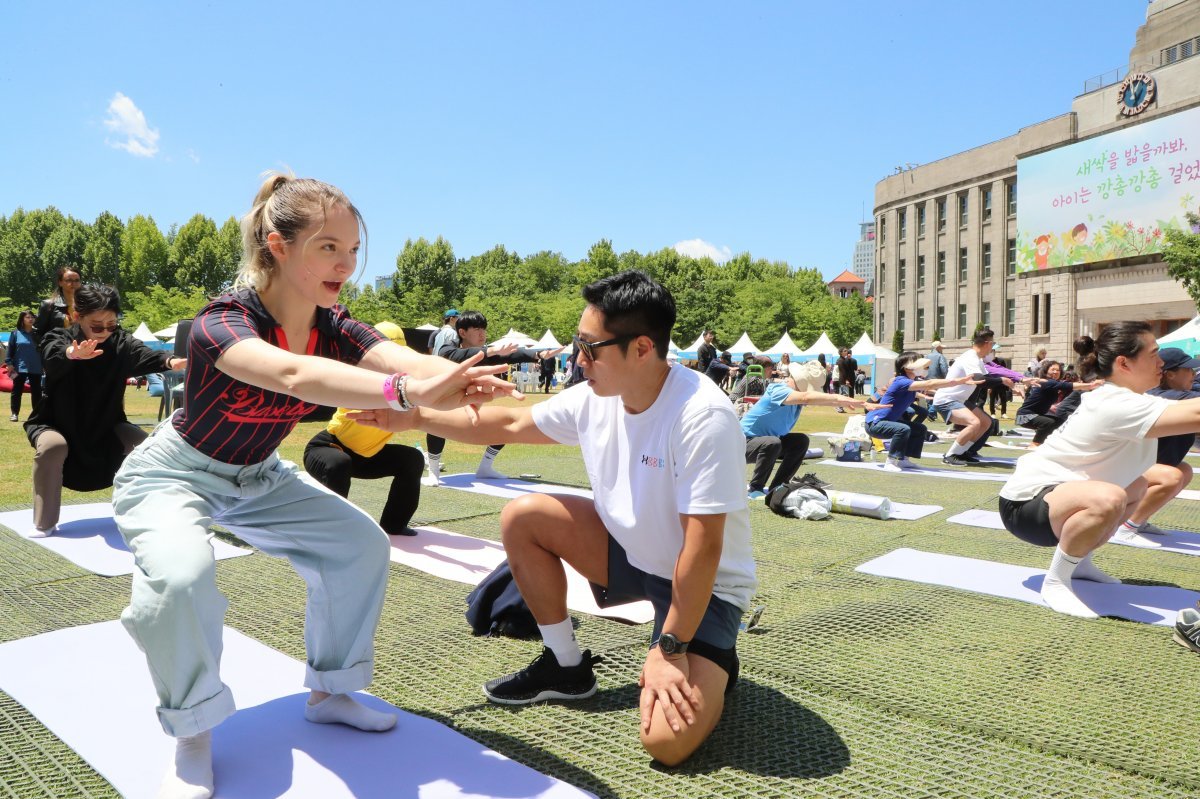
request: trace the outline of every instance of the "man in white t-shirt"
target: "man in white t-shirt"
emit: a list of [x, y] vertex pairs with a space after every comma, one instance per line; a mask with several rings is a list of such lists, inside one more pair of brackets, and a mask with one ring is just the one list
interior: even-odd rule
[[738, 663], [735, 646], [740, 620], [757, 588], [743, 475], [745, 439], [728, 398], [703, 374], [667, 362], [667, 348], [677, 312], [671, 294], [643, 273], [631, 270], [593, 283], [582, 291], [587, 304], [574, 339], [587, 380], [531, 408], [482, 407], [475, 425], [465, 412], [361, 412], [359, 419], [392, 430], [415, 427], [440, 436], [475, 443], [505, 442], [579, 445], [595, 498], [531, 493], [510, 502], [501, 514], [501, 533], [512, 572], [542, 634], [545, 649], [526, 669], [486, 683], [483, 691], [494, 703], [525, 704], [552, 698], [581, 700], [597, 690], [592, 667], [599, 659], [579, 649], [567, 610], [564, 561], [586, 576], [601, 606], [646, 599], [656, 608], [652, 643], [640, 675], [641, 742], [652, 756], [668, 766], [682, 762], [705, 740], [722, 715], [725, 693], [737, 681]]

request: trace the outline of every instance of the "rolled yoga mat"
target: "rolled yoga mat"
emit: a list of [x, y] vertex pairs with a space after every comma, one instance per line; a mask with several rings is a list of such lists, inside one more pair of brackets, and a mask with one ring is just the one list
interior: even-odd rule
[[827, 494], [832, 503], [832, 512], [887, 520], [891, 513], [891, 500], [881, 496], [834, 490], [826, 490]]

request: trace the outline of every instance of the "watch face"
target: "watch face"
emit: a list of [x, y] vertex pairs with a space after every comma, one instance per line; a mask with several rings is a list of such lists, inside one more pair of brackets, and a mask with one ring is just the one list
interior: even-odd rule
[[674, 635], [667, 633], [663, 633], [659, 639], [659, 647], [664, 655], [672, 655], [677, 653], [680, 649], [680, 643]]

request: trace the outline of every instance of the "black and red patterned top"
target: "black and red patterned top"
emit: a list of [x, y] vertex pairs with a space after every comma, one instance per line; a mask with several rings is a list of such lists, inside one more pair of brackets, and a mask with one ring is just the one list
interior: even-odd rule
[[[173, 418], [173, 426], [187, 443], [209, 457], [231, 464], [246, 465], [263, 462], [292, 430], [299, 421], [318, 407], [291, 396], [244, 383], [220, 371], [215, 364], [222, 353], [238, 341], [257, 337], [285, 350], [289, 347], [283, 330], [262, 304], [256, 290], [242, 289], [215, 299], [196, 315], [189, 334], [184, 410]], [[386, 338], [372, 327], [351, 318], [342, 304], [328, 309], [318, 308], [316, 320], [305, 353], [356, 365], [370, 348]]]

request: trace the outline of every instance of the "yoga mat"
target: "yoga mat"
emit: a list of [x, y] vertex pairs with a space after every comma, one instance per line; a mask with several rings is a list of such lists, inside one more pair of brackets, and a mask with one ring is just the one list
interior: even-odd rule
[[590, 498], [594, 497], [590, 489], [554, 484], [533, 482], [512, 478], [500, 480], [484, 480], [476, 477], [474, 473], [462, 473], [441, 476], [440, 487], [511, 499], [530, 493], [563, 494]]
[[891, 510], [891, 502], [888, 498], [874, 495], [834, 490], [826, 490], [827, 494], [832, 503], [833, 512], [859, 516], [864, 516], [884, 520], [888, 520]]
[[[26, 539], [67, 559], [81, 568], [103, 576], [131, 575], [135, 568], [133, 555], [128, 549], [115, 524], [111, 503], [98, 503], [62, 506], [58, 531], [50, 537]], [[20, 532], [26, 532], [33, 525], [31, 509], [0, 513], [0, 524]], [[216, 559], [220, 560], [253, 554], [253, 550], [232, 545], [213, 537], [211, 541]]]
[[[447, 531], [436, 527], [417, 527], [418, 536], [389, 536], [392, 548], [390, 555], [391, 561], [405, 565], [431, 575], [475, 586], [505, 559], [505, 552], [501, 543]], [[601, 609], [596, 603], [588, 580], [568, 565], [564, 564], [568, 585], [567, 604], [570, 610], [642, 624], [653, 620], [653, 608], [649, 601], [637, 601]]]
[[[1156, 551], [1164, 551], [1190, 555], [1200, 555], [1200, 535], [1184, 531], [1167, 531], [1164, 535], [1146, 534], [1145, 538], [1161, 545], [1157, 547], [1142, 547], [1113, 538], [1106, 543]], [[995, 530], [1005, 530], [999, 512], [979, 509], [973, 509], [948, 518], [947, 522]]]
[[935, 505], [909, 504], [891, 501], [889, 520], [917, 520], [944, 510], [943, 506]]
[[1200, 501], [1200, 490], [1188, 489], [1182, 489], [1176, 496], [1177, 499], [1192, 501]]
[[920, 467], [899, 472], [888, 472], [883, 469], [884, 464], [882, 460], [878, 462], [843, 462], [830, 459], [820, 461], [817, 465], [862, 469], [870, 470], [889, 475], [904, 474], [933, 477], [965, 480], [1006, 482], [1010, 473], [997, 474], [980, 471], [972, 472]]
[[[339, 725], [316, 725], [303, 719], [305, 665], [226, 626], [222, 675], [234, 694], [240, 710], [213, 730], [215, 796], [219, 799], [393, 797], [445, 798], [484, 797], [555, 799], [580, 798], [592, 795], [513, 761], [432, 720], [408, 714], [373, 696], [357, 694], [364, 705], [401, 715], [395, 729], [384, 733], [367, 733]], [[66, 629], [0, 644], [0, 689], [11, 695], [102, 775], [127, 799], [152, 799], [174, 750], [174, 740], [162, 732], [155, 711], [157, 701], [144, 657], [118, 620]], [[437, 679], [455, 679], [452, 669]]]
[[989, 439], [989, 440], [985, 446], [1008, 450], [1014, 450], [1023, 452], [1027, 452], [1031, 451], [1028, 445], [1014, 445]]
[[[1016, 462], [1016, 458], [980, 456], [980, 463], [1009, 466], [1014, 466]], [[941, 460], [945, 453], [934, 453], [926, 451], [919, 457], [922, 459], [937, 460]]]
[[[975, 593], [1017, 600], [1044, 606], [1039, 594], [1045, 570], [975, 559], [901, 548], [858, 566], [856, 571], [879, 576], [953, 588]], [[1097, 583], [1081, 580], [1072, 580], [1072, 589], [1082, 602], [1097, 614], [1162, 626], [1173, 626], [1178, 610], [1195, 605], [1200, 593], [1172, 587]]]

